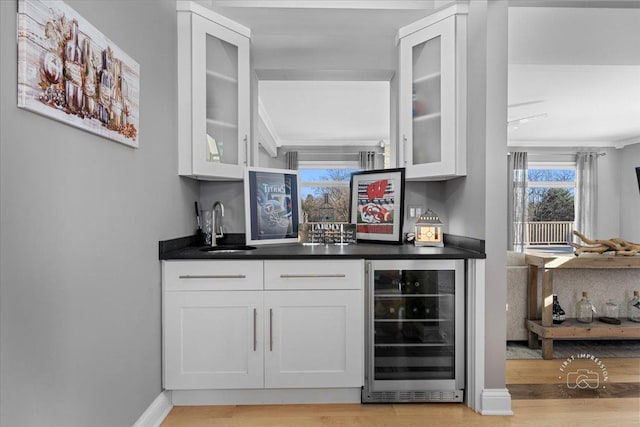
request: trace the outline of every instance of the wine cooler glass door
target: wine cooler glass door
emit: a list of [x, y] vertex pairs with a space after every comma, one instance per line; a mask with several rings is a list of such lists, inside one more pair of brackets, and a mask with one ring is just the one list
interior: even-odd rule
[[464, 329], [463, 261], [381, 261], [371, 262], [369, 273], [371, 282], [368, 288], [369, 310], [367, 322], [368, 356], [368, 380], [373, 390], [433, 390], [462, 388], [463, 381]]

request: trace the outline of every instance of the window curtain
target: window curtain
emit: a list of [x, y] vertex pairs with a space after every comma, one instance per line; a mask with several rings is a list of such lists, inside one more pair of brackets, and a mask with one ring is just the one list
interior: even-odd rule
[[[598, 154], [595, 152], [578, 152], [576, 155], [576, 179], [575, 204], [575, 229], [590, 238], [595, 239], [596, 237], [597, 190], [597, 164]], [[575, 238], [576, 242], [580, 239]]]
[[527, 152], [510, 152], [508, 158], [508, 205], [510, 208], [508, 214], [508, 247], [517, 252], [523, 252], [527, 242], [526, 227], [526, 223], [528, 219], [527, 204], [528, 206], [527, 193], [527, 171], [528, 167]]
[[376, 169], [376, 153], [373, 151], [363, 151], [359, 153], [359, 158], [360, 168], [363, 170], [372, 170]]
[[285, 153], [285, 158], [286, 168], [290, 170], [297, 170], [298, 168], [298, 152], [296, 151], [290, 151]]

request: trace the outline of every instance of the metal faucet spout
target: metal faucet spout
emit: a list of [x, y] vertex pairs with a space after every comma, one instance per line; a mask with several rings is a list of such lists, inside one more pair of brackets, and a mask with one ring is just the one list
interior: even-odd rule
[[[223, 227], [223, 222], [222, 218], [224, 217], [224, 206], [221, 201], [217, 201], [213, 204], [211, 213], [212, 223], [212, 233], [211, 246], [217, 246], [217, 238], [224, 238]], [[220, 212], [220, 217], [218, 221], [217, 215], [218, 209]]]

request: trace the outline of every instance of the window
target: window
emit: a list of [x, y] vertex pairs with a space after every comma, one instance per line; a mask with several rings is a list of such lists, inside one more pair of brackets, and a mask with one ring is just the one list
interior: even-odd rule
[[551, 168], [533, 167], [531, 164], [527, 172], [528, 188], [528, 211], [529, 221], [574, 221], [575, 174], [575, 167], [571, 168]]
[[531, 245], [542, 245], [565, 244], [571, 239], [575, 214], [574, 200], [575, 194], [575, 183], [576, 171], [574, 162], [541, 162], [529, 161], [527, 173], [527, 194], [528, 198], [527, 205], [528, 218], [526, 244]]
[[299, 168], [300, 184], [300, 189], [304, 219], [308, 222], [349, 222], [349, 186], [351, 173], [359, 169], [349, 168], [317, 169], [312, 168]]

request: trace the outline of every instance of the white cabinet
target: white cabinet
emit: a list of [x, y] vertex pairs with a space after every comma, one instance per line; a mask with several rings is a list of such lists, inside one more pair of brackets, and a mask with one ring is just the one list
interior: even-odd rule
[[177, 1], [178, 27], [178, 116], [179, 174], [200, 179], [242, 179], [244, 166], [248, 164], [250, 133], [250, 30], [195, 3], [184, 1]]
[[362, 387], [364, 379], [364, 311], [363, 278], [364, 266], [362, 260], [290, 261], [167, 261], [163, 262], [163, 376], [165, 388], [175, 390], [206, 389], [261, 389]]
[[263, 388], [263, 350], [257, 344], [262, 342], [262, 329], [257, 326], [257, 319], [262, 317], [262, 291], [242, 291], [212, 292], [188, 291], [184, 292], [174, 292], [167, 296], [165, 306], [165, 354], [164, 387], [168, 389], [237, 388]]
[[363, 297], [363, 265], [361, 261], [265, 261], [265, 316], [269, 318], [265, 333], [265, 386], [271, 388], [359, 387], [363, 385], [364, 342]]
[[165, 389], [242, 388], [253, 388], [262, 387], [264, 383], [263, 375], [262, 326], [258, 322], [263, 318], [262, 261], [181, 261], [163, 263], [163, 382]]
[[466, 175], [466, 123], [467, 119], [466, 90], [467, 73], [466, 68], [466, 5], [454, 5], [400, 29], [398, 33], [400, 47], [399, 110], [399, 165], [406, 168], [406, 179], [411, 180], [440, 180]]

